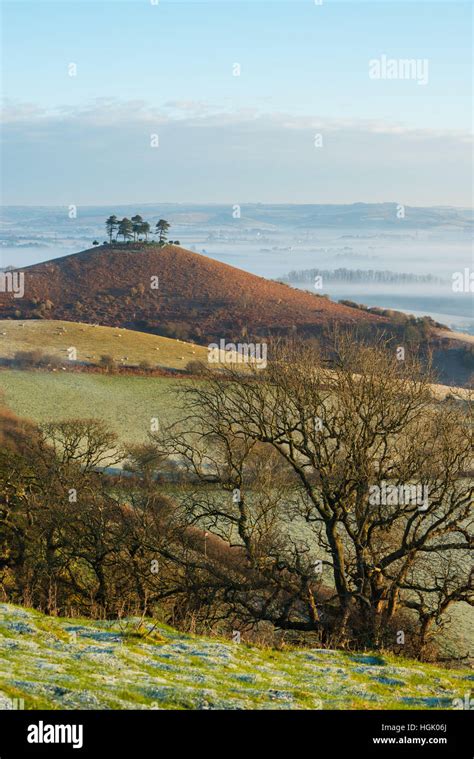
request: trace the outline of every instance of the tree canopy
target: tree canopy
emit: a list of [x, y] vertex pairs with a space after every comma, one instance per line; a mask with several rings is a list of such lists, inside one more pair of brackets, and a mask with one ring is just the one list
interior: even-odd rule
[[158, 235], [158, 245], [165, 245], [167, 241], [167, 235], [171, 225], [167, 220], [161, 219], [156, 223], [154, 231], [149, 222], [144, 220], [140, 214], [136, 214], [130, 218], [125, 217], [120, 220], [116, 215], [112, 215], [107, 218], [105, 222], [106, 229], [109, 237], [109, 243], [118, 242], [120, 237], [126, 243], [133, 239], [134, 242], [148, 242], [148, 235], [153, 234]]

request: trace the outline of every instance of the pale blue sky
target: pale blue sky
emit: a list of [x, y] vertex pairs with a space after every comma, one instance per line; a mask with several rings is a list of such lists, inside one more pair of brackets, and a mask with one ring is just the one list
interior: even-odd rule
[[[397, 200], [411, 204], [470, 204], [470, 143], [472, 97], [470, 4], [455, 2], [341, 2], [325, 0], [321, 6], [309, 0], [189, 2], [160, 0], [158, 6], [147, 0], [64, 0], [56, 2], [3, 1], [3, 94], [5, 99], [3, 203], [30, 204], [179, 201], [188, 202], [337, 202]], [[429, 83], [369, 79], [369, 60], [381, 57], [428, 59]], [[159, 134], [160, 148], [150, 148], [150, 134]], [[69, 63], [77, 64], [77, 77], [68, 76]], [[314, 134], [322, 134], [323, 146], [314, 147]], [[234, 63], [241, 65], [241, 75], [233, 76]]]

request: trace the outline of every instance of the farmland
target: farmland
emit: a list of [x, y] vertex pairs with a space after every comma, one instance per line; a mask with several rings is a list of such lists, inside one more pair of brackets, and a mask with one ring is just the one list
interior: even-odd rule
[[78, 361], [94, 365], [99, 363], [102, 355], [108, 355], [119, 365], [138, 365], [142, 362], [146, 362], [151, 366], [158, 366], [168, 368], [184, 369], [187, 363], [194, 360], [206, 361], [207, 351], [204, 347], [168, 338], [127, 329], [106, 327], [97, 325], [62, 321], [42, 320], [0, 320], [0, 358], [12, 358], [17, 352], [39, 350], [69, 363], [69, 349], [74, 347]]
[[160, 377], [123, 376], [79, 373], [36, 371], [5, 370], [0, 373], [0, 388], [3, 392], [6, 405], [14, 412], [35, 422], [43, 422], [76, 418], [94, 418], [106, 421], [123, 442], [139, 443], [145, 440], [150, 430], [150, 418], [171, 419], [178, 413], [174, 406], [176, 399], [174, 390], [180, 381], [172, 378]]
[[[150, 418], [155, 417], [172, 421], [180, 415], [179, 406], [176, 397], [176, 388], [190, 380], [168, 377], [126, 376], [72, 372], [28, 371], [13, 369], [5, 369], [0, 372], [0, 391], [3, 391], [5, 404], [18, 415], [36, 422], [76, 418], [96, 418], [105, 420], [119, 436], [122, 441], [138, 443], [146, 439], [150, 426]], [[455, 393], [464, 398], [472, 397], [469, 391], [435, 384], [433, 390], [436, 399], [442, 399], [449, 393]], [[187, 344], [180, 344], [180, 350], [184, 350]], [[174, 359], [168, 353], [168, 359], [171, 363]]]

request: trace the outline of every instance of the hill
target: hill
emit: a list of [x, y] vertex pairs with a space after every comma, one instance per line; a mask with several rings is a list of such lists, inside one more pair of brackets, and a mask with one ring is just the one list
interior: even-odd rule
[[181, 633], [163, 624], [137, 620], [103, 621], [49, 617], [28, 609], [0, 603], [0, 708], [12, 709], [12, 699], [24, 699], [24, 709], [378, 709], [454, 709], [453, 700], [469, 692], [472, 678], [469, 674], [390, 656], [322, 649], [266, 649], [218, 638], [208, 639]]
[[203, 343], [220, 339], [235, 340], [247, 335], [264, 337], [273, 334], [311, 333], [334, 322], [346, 324], [379, 324], [385, 321], [382, 317], [347, 307], [320, 296], [265, 279], [174, 245], [131, 244], [127, 245], [105, 245], [25, 268], [25, 292], [23, 298], [14, 298], [12, 293], [0, 293], [0, 317], [25, 319], [38, 318], [94, 323], [155, 333]]
[[0, 320], [0, 358], [12, 358], [17, 352], [41, 349], [46, 354], [68, 361], [68, 349], [73, 346], [76, 350], [77, 361], [97, 365], [102, 355], [109, 355], [119, 364], [130, 366], [146, 362], [153, 366], [178, 369], [184, 369], [189, 361], [200, 361], [207, 362], [207, 351], [204, 347], [168, 338], [121, 328], [114, 328], [68, 321], [38, 320]]

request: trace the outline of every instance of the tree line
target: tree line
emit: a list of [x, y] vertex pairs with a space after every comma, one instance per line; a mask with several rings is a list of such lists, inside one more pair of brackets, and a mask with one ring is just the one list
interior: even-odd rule
[[343, 267], [332, 270], [325, 270], [317, 268], [290, 271], [283, 281], [292, 282], [308, 282], [313, 280], [318, 276], [322, 277], [324, 281], [338, 281], [374, 283], [385, 282], [397, 284], [414, 283], [426, 283], [433, 284], [443, 282], [440, 278], [436, 277], [431, 274], [418, 274], [399, 272], [395, 272], [388, 270], [370, 270], [350, 269]]
[[[158, 245], [164, 245], [168, 242], [173, 243], [173, 241], [168, 241], [168, 232], [171, 226], [167, 220], [163, 219], [159, 219], [155, 226], [155, 230], [153, 230], [149, 222], [145, 221], [141, 215], [137, 214], [131, 218], [125, 217], [120, 220], [115, 215], [111, 215], [105, 222], [106, 229], [109, 236], [109, 243], [117, 242], [119, 237], [123, 237], [123, 242], [127, 242], [131, 240], [135, 242], [140, 241], [148, 242], [148, 235], [153, 234], [158, 235]], [[174, 241], [175, 244], [179, 244], [179, 241]]]

